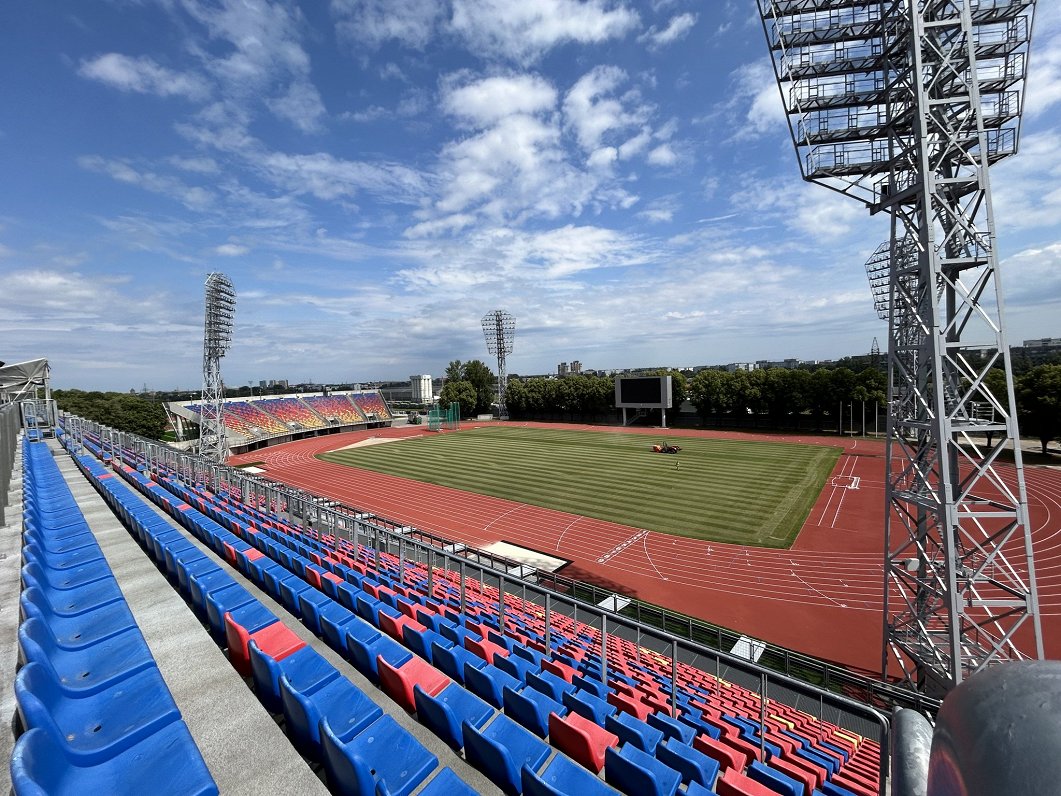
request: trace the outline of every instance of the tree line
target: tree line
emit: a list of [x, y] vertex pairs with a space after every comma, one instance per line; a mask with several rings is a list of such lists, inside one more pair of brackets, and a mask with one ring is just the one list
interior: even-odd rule
[[53, 391], [52, 395], [59, 410], [126, 432], [133, 433], [151, 439], [161, 439], [168, 422], [163, 403], [143, 398], [135, 394], [114, 392], [96, 392], [71, 389]]

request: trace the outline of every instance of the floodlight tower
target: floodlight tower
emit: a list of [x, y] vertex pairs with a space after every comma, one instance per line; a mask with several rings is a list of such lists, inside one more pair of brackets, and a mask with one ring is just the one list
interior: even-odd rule
[[[1005, 333], [988, 166], [1016, 152], [1035, 0], [757, 0], [803, 178], [845, 194], [890, 217], [891, 240], [871, 258], [875, 303], [889, 318], [889, 403], [885, 531], [884, 675], [897, 664], [907, 684], [942, 693], [991, 663], [1043, 655], [1025, 485], [1015, 413], [1011, 363]], [[993, 367], [1003, 368], [1007, 388], [996, 396], [984, 380]], [[995, 463], [1004, 449], [1013, 451], [1015, 474], [1002, 473]], [[995, 408], [996, 420], [984, 424], [973, 410], [983, 401]]]
[[496, 310], [486, 314], [482, 320], [482, 326], [485, 336], [488, 353], [497, 357], [497, 368], [498, 372], [497, 391], [498, 417], [503, 420], [509, 419], [505, 399], [507, 384], [506, 356], [513, 351], [515, 332], [515, 322], [513, 317], [504, 310]]
[[203, 355], [203, 385], [201, 403], [200, 457], [210, 462], [223, 463], [228, 453], [227, 436], [223, 421], [224, 389], [220, 363], [231, 345], [236, 297], [232, 283], [223, 273], [213, 272], [208, 275], [205, 285], [205, 313]]

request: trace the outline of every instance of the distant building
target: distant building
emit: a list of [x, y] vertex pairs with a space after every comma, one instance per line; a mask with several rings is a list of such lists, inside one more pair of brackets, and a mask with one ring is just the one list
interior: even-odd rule
[[582, 363], [577, 360], [570, 362], [570, 374], [577, 375], [582, 373]]
[[557, 368], [557, 375], [560, 377], [567, 376], [570, 372], [569, 366], [567, 362], [560, 362]]
[[756, 369], [778, 368], [795, 369], [801, 364], [801, 360], [794, 358], [787, 358], [783, 360], [760, 360], [755, 363]]
[[426, 404], [433, 402], [433, 397], [432, 376], [425, 374], [410, 376], [411, 388], [411, 399], [413, 403]]
[[272, 383], [265, 380], [259, 380], [258, 385], [259, 389], [264, 389], [268, 386], [271, 386]]
[[741, 371], [751, 371], [757, 369], [757, 365], [754, 363], [743, 362], [739, 363], [731, 363], [726, 365], [725, 369], [730, 372]]
[[1040, 339], [1031, 339], [1022, 341], [1024, 349], [1061, 349], [1061, 338], [1042, 338]]

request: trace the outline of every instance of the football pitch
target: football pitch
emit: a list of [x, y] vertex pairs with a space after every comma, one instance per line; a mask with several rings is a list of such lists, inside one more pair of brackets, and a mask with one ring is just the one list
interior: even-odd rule
[[[839, 447], [725, 439], [656, 437], [636, 434], [493, 426], [328, 452], [317, 457], [327, 461], [665, 533], [716, 541], [777, 548], [790, 547], [841, 453]], [[676, 455], [652, 453], [652, 444], [664, 441], [682, 446]]]

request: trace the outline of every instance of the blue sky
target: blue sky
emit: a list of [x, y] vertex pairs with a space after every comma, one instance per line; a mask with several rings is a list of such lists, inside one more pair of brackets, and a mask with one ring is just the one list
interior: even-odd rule
[[[510, 371], [539, 374], [575, 358], [589, 368], [700, 364], [791, 357], [815, 359], [866, 351], [887, 329], [874, 313], [862, 264], [888, 233], [885, 221], [822, 188], [800, 182], [753, 0], [333, 0], [298, 4], [257, 0], [87, 0], [7, 3], [0, 12], [0, 175], [0, 360], [49, 357], [55, 385], [100, 389], [196, 387], [200, 382], [203, 280], [212, 269], [228, 273], [239, 293], [235, 342], [223, 368], [229, 385], [279, 378], [336, 382], [439, 374], [450, 359], [487, 358], [479, 319], [497, 307], [515, 315], [518, 331]], [[1061, 334], [1061, 3], [1041, 2], [1038, 16], [1020, 154], [992, 170], [1011, 341]]]

